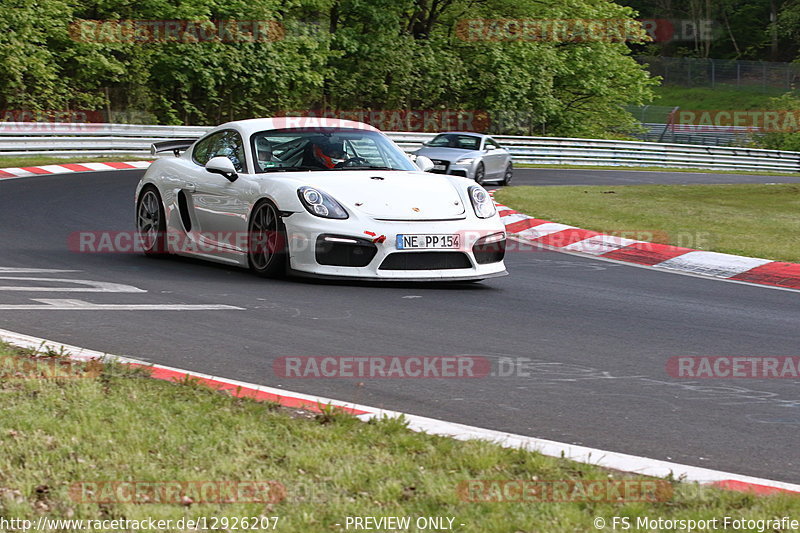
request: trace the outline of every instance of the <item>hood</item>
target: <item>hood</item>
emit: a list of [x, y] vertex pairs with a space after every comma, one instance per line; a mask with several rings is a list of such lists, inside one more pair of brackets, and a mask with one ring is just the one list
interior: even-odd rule
[[422, 155], [432, 159], [436, 159], [448, 161], [453, 163], [459, 159], [470, 157], [478, 157], [481, 155], [481, 151], [454, 148], [438, 147], [424, 147], [414, 152], [417, 155]]
[[358, 171], [310, 172], [308, 178], [303, 180], [305, 184], [316, 187], [332, 196], [349, 210], [355, 210], [374, 218], [393, 220], [438, 220], [464, 217], [465, 209], [463, 202], [456, 188], [447, 176], [428, 173], [405, 171]]

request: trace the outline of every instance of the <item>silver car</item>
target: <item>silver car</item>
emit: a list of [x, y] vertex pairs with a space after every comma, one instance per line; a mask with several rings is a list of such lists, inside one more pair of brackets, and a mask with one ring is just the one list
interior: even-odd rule
[[487, 182], [495, 182], [507, 186], [511, 181], [513, 174], [513, 167], [511, 154], [491, 137], [486, 135], [469, 132], [447, 132], [439, 134], [430, 141], [424, 143], [422, 148], [418, 149], [414, 154], [429, 157], [435, 165], [431, 172], [463, 176], [474, 180], [480, 184]]

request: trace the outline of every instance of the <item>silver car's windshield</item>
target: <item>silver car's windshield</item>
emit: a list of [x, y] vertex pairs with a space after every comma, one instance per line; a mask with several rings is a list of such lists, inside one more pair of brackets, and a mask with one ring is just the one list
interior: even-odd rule
[[251, 140], [257, 173], [276, 172], [303, 171], [353, 170], [417, 170], [406, 155], [393, 143], [383, 135], [375, 131], [345, 128], [301, 128], [263, 131], [252, 135]]
[[425, 145], [430, 147], [451, 148], [467, 150], [479, 150], [481, 141], [481, 138], [476, 136], [460, 134], [440, 134]]

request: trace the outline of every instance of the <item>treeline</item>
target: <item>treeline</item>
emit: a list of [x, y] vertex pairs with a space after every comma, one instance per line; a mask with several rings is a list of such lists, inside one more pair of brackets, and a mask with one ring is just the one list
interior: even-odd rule
[[[504, 112], [502, 132], [576, 136], [606, 136], [629, 132], [634, 121], [620, 106], [647, 103], [655, 83], [630, 56], [629, 42], [642, 37], [635, 32], [624, 40], [596, 37], [562, 40], [549, 35], [514, 39], [514, 30], [464, 35], [466, 21], [506, 19], [537, 20], [595, 19], [625, 21], [635, 18], [634, 10], [603, 0], [363, 0], [0, 0], [0, 110], [93, 110], [116, 119], [144, 123], [205, 125], [281, 112], [314, 109], [482, 110], [495, 117]], [[234, 29], [210, 21], [245, 21]], [[152, 21], [173, 21], [170, 26]]]
[[657, 55], [792, 62], [798, 57], [800, 30], [800, 1], [794, 0], [618, 0], [622, 4], [634, 8], [643, 18], [661, 22], [663, 39], [633, 47], [636, 52], [646, 55]]

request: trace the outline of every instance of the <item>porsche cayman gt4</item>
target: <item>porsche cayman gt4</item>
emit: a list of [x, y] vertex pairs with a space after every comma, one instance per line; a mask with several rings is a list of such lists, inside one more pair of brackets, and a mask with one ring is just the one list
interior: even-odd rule
[[504, 275], [505, 230], [491, 198], [481, 186], [466, 177], [429, 173], [433, 166], [428, 158], [409, 156], [380, 131], [364, 123], [334, 119], [308, 119], [288, 117], [245, 120], [222, 124], [198, 139], [164, 141], [153, 145], [152, 153], [173, 152], [175, 156], [160, 157], [151, 164], [135, 190], [136, 226], [144, 253], [186, 255], [249, 268], [263, 276], [277, 276], [287, 273], [306, 276], [384, 280], [477, 280]]

